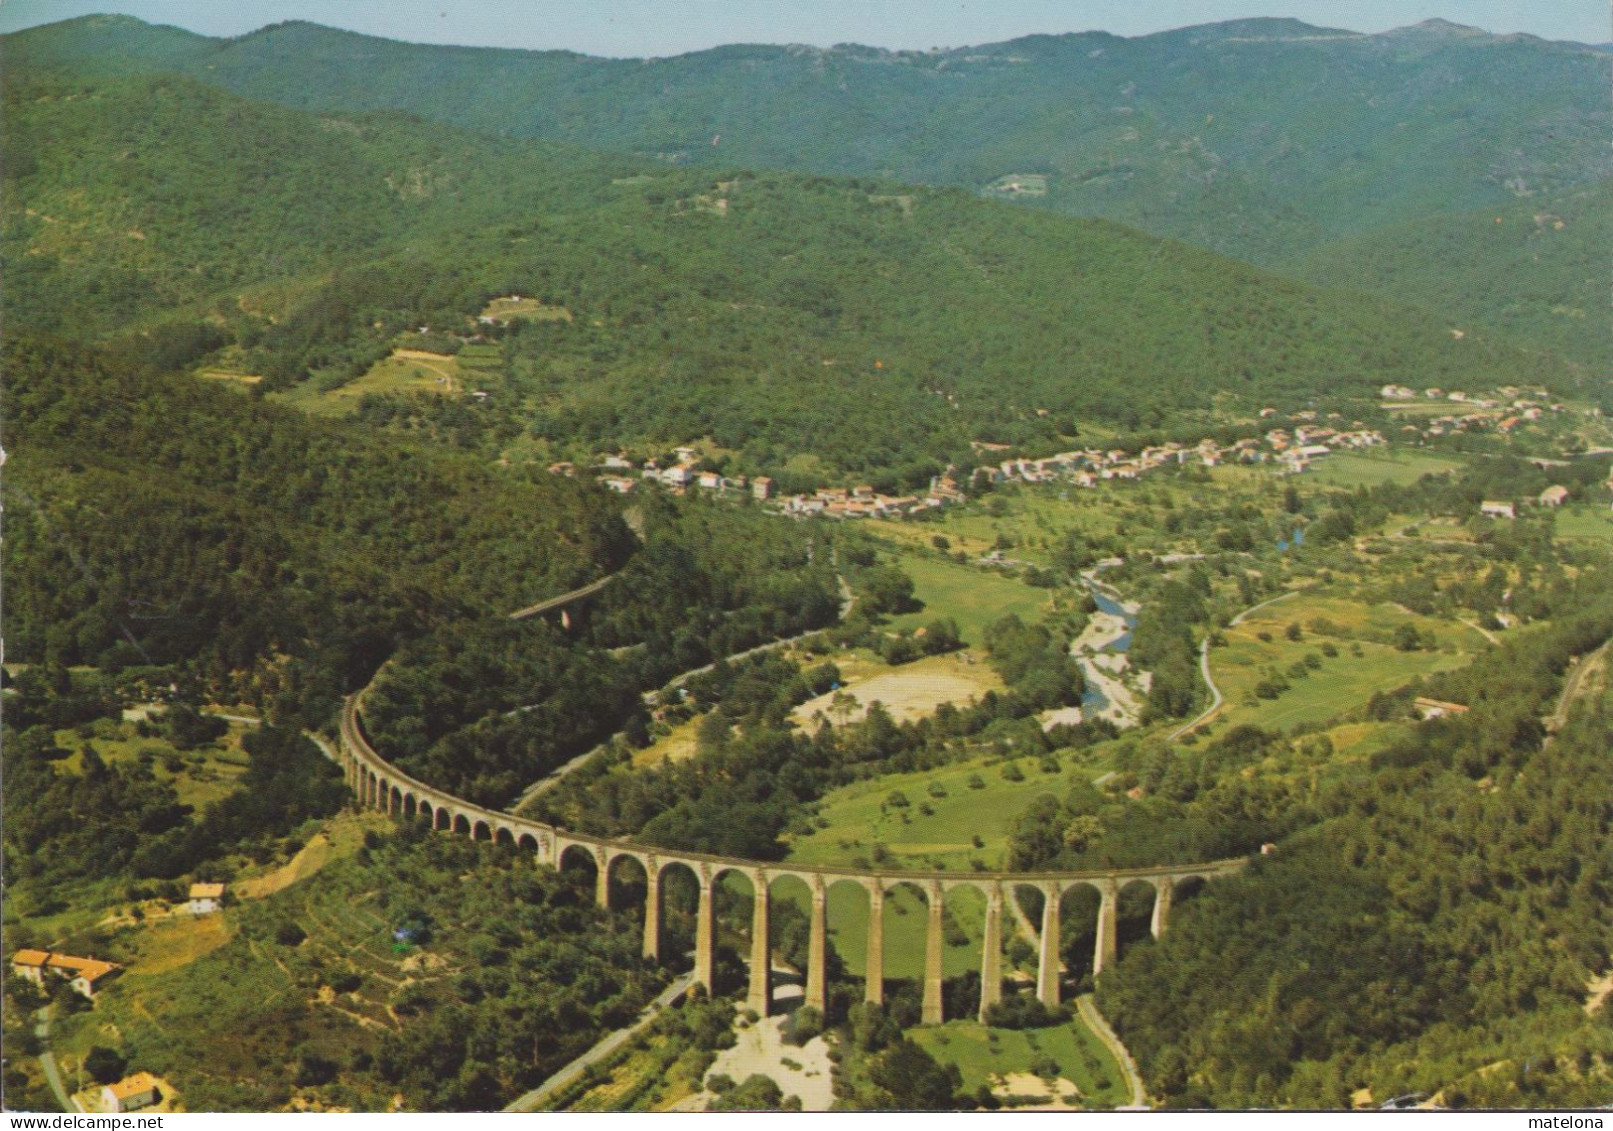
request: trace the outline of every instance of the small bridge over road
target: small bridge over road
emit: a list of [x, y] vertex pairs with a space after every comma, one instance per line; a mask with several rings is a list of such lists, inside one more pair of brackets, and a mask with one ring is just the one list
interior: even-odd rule
[[613, 573], [586, 585], [508, 614], [508, 619], [521, 620], [559, 609], [585, 599], [599, 592], [618, 577], [620, 573]]

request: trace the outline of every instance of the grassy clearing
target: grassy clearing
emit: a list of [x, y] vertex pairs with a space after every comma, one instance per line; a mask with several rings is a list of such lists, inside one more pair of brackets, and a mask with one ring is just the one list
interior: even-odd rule
[[1318, 462], [1305, 476], [1316, 481], [1343, 486], [1377, 486], [1385, 483], [1410, 484], [1427, 474], [1438, 474], [1455, 470], [1464, 465], [1460, 460], [1400, 449], [1379, 454], [1340, 453]]
[[659, 737], [649, 746], [634, 753], [632, 763], [634, 770], [659, 764], [663, 762], [685, 760], [695, 754], [698, 729], [702, 717], [697, 716], [672, 727], [669, 733]]
[[503, 297], [492, 299], [481, 312], [479, 316], [505, 320], [522, 318], [534, 321], [572, 321], [572, 313], [566, 307], [545, 305], [541, 300], [529, 297]]
[[[995, 670], [977, 658], [972, 664], [960, 653], [925, 658], [894, 668], [882, 666], [878, 669], [852, 676], [842, 667], [842, 691], [854, 695], [858, 705], [844, 717], [848, 722], [863, 718], [869, 705], [876, 701], [882, 703], [896, 721], [901, 722], [929, 715], [944, 702], [962, 706], [978, 698], [989, 690], [1000, 690], [1005, 686]], [[792, 715], [796, 722], [813, 730], [812, 717], [819, 712], [839, 723], [840, 719], [832, 706], [836, 693], [832, 692], [801, 704]]]
[[[1267, 608], [1226, 632], [1227, 646], [1210, 651], [1211, 670], [1228, 703], [1219, 717], [1223, 726], [1251, 723], [1271, 730], [1324, 721], [1368, 701], [1375, 692], [1390, 690], [1414, 678], [1465, 664], [1473, 653], [1488, 646], [1480, 634], [1468, 626], [1417, 616], [1390, 604], [1369, 605], [1334, 597], [1303, 595]], [[1406, 623], [1435, 636], [1438, 650], [1399, 651], [1391, 642], [1396, 630]], [[1258, 699], [1254, 689], [1273, 667], [1291, 684], [1276, 700]], [[1287, 675], [1291, 667], [1309, 653], [1322, 658], [1322, 665], [1302, 679]], [[1302, 625], [1302, 640], [1290, 641], [1284, 632], [1293, 622]], [[1318, 617], [1333, 623], [1333, 629], [1322, 633], [1310, 627]], [[1334, 657], [1322, 657], [1325, 642], [1338, 649]]]
[[315, 874], [332, 861], [354, 855], [362, 845], [365, 829], [384, 829], [390, 827], [388, 819], [379, 814], [343, 812], [331, 819], [321, 831], [317, 833], [286, 863], [261, 874], [238, 879], [231, 884], [231, 891], [240, 899], [260, 899], [276, 893]]
[[941, 1063], [957, 1065], [963, 1077], [965, 1090], [971, 1092], [1011, 1074], [1031, 1074], [1033, 1066], [1049, 1058], [1058, 1064], [1059, 1076], [1075, 1084], [1083, 1100], [1094, 1106], [1106, 1107], [1127, 1102], [1122, 1072], [1103, 1043], [1078, 1019], [1066, 1025], [1036, 1030], [991, 1029], [972, 1021], [952, 1021], [943, 1026], [913, 1030], [911, 1037]]
[[970, 556], [980, 556], [992, 549], [992, 539], [963, 535], [952, 527], [941, 523], [920, 523], [881, 519], [863, 519], [860, 527], [899, 547], [928, 550], [933, 547], [933, 539], [938, 536], [944, 537], [949, 545], [949, 552], [961, 551]]
[[161, 737], [140, 737], [135, 721], [96, 720], [88, 737], [75, 728], [56, 731], [55, 744], [73, 752], [56, 764], [57, 772], [82, 773], [82, 747], [91, 746], [106, 764], [148, 762], [157, 780], [172, 783], [180, 802], [200, 810], [235, 791], [239, 778], [246, 772], [248, 757], [239, 744], [245, 725], [231, 722], [228, 733], [213, 744], [183, 752]]
[[174, 916], [151, 924], [131, 937], [126, 948], [133, 953], [127, 965], [126, 976], [132, 978], [162, 974], [177, 970], [222, 947], [234, 936], [232, 923], [222, 913], [202, 916]]
[[283, 395], [285, 400], [313, 414], [336, 415], [353, 411], [361, 398], [368, 394], [422, 394], [444, 396], [460, 395], [465, 387], [459, 359], [455, 356], [416, 350], [397, 349], [390, 357], [380, 360], [359, 378], [328, 391], [321, 390], [317, 381], [307, 381]]
[[1049, 606], [1049, 592], [977, 568], [912, 554], [903, 554], [899, 564], [913, 579], [916, 597], [925, 605], [923, 610], [891, 619], [891, 627], [900, 631], [916, 628], [942, 617], [949, 617], [957, 622], [962, 638], [971, 645], [980, 645], [987, 625], [1011, 613], [1028, 622], [1041, 621]]
[[263, 376], [220, 369], [207, 369], [199, 371], [196, 375], [204, 379], [217, 381], [247, 387], [261, 383]]
[[[1066, 530], [1075, 530], [1088, 537], [1111, 535], [1124, 520], [1122, 510], [1128, 496], [1140, 488], [1134, 484], [1110, 484], [1093, 491], [1068, 487], [1018, 487], [1002, 490], [987, 498], [985, 502], [947, 511], [942, 522], [926, 527], [925, 542], [936, 533], [944, 535], [956, 548], [976, 556], [997, 547], [999, 538], [1006, 538], [1013, 546], [1003, 551], [1007, 556], [1046, 565], [1050, 548]], [[1161, 484], [1149, 483], [1150, 490]]]
[[1342, 762], [1358, 762], [1387, 747], [1407, 729], [1406, 724], [1398, 722], [1362, 722], [1344, 724], [1323, 732], [1332, 743], [1335, 760]]

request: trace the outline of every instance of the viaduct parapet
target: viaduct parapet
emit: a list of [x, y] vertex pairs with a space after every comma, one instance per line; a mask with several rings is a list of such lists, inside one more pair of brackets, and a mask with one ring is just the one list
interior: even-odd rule
[[348, 698], [342, 711], [340, 755], [347, 783], [362, 805], [404, 818], [429, 820], [431, 827], [531, 851], [538, 861], [560, 869], [580, 855], [596, 865], [598, 904], [609, 908], [612, 867], [625, 858], [637, 861], [647, 881], [642, 954], [653, 960], [660, 957], [662, 929], [661, 887], [669, 868], [685, 868], [698, 882], [694, 978], [711, 991], [716, 940], [713, 887], [730, 872], [747, 877], [754, 895], [748, 1006], [765, 1016], [772, 999], [769, 923], [770, 885], [785, 876], [800, 880], [810, 892], [809, 962], [805, 980], [805, 1004], [825, 1010], [828, 892], [835, 884], [848, 883], [864, 888], [868, 901], [864, 999], [880, 1004], [884, 997], [884, 904], [887, 893], [904, 884], [920, 891], [928, 908], [921, 1021], [942, 1023], [943, 894], [959, 888], [975, 888], [986, 902], [981, 967], [980, 1017], [1002, 997], [1000, 960], [1005, 902], [1027, 887], [1044, 895], [1036, 992], [1051, 1007], [1060, 1001], [1060, 900], [1067, 891], [1086, 885], [1100, 893], [1093, 973], [1113, 963], [1117, 953], [1118, 900], [1122, 889], [1137, 882], [1150, 886], [1154, 894], [1151, 930], [1156, 938], [1167, 928], [1173, 891], [1184, 882], [1226, 876], [1248, 865], [1245, 857], [1191, 865], [1091, 871], [1009, 872], [873, 871], [842, 867], [756, 861], [666, 849], [627, 840], [571, 832], [506, 812], [483, 808], [408, 776], [385, 761], [368, 742], [359, 719], [363, 692]]

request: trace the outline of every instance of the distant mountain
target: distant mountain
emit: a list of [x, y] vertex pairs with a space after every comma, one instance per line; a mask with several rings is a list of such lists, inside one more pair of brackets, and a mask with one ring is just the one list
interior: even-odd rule
[[1490, 205], [1609, 175], [1606, 56], [1583, 46], [1486, 33], [1437, 20], [1377, 36], [1317, 28], [1292, 20], [1243, 20], [1126, 39], [1103, 33], [1029, 37], [1000, 44], [933, 52], [897, 52], [861, 47], [729, 46], [668, 59], [604, 60], [569, 53], [456, 48], [394, 42], [294, 21], [231, 40], [209, 40], [120, 18], [93, 17], [18, 33], [3, 43], [7, 62], [64, 66], [135, 65], [175, 69], [249, 96], [312, 109], [397, 109], [481, 131], [564, 140], [678, 162], [796, 169], [968, 186], [983, 191], [1007, 175], [1045, 176], [1045, 204], [1063, 212], [1111, 217], [1258, 261], [1391, 222]]
[[[1127, 39], [1103, 33], [1035, 36], [993, 45], [930, 52], [736, 45], [667, 59], [607, 60], [573, 54], [404, 44], [294, 21], [223, 41], [116, 17], [87, 17], [0, 38], [0, 58], [11, 73], [176, 70], [247, 96], [312, 110], [397, 110], [491, 134], [560, 140], [675, 164], [784, 169], [950, 185], [1062, 213], [1109, 218], [1287, 271], [1338, 240], [1398, 231], [1436, 217], [1553, 198], [1612, 175], [1607, 53], [1584, 45], [1489, 33], [1437, 20], [1377, 35], [1314, 27], [1291, 19], [1240, 20]], [[1450, 288], [1419, 285], [1414, 273], [1400, 273], [1385, 294], [1437, 308]], [[1507, 324], [1548, 344], [1562, 341], [1561, 327], [1520, 313]], [[1482, 271], [1491, 241], [1465, 246], [1452, 234], [1446, 248]], [[1505, 264], [1506, 275], [1539, 290], [1529, 259]], [[1378, 273], [1343, 278], [1334, 270], [1330, 282], [1374, 288]]]

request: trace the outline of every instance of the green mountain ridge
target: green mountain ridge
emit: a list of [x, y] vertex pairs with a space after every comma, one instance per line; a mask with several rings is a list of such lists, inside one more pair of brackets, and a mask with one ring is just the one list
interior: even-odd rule
[[[1333, 243], [1439, 216], [1551, 198], [1613, 174], [1606, 150], [1608, 55], [1589, 46], [1486, 33], [1437, 20], [1377, 35], [1318, 28], [1293, 20], [1245, 20], [1127, 39], [1103, 33], [1034, 36], [998, 44], [928, 52], [868, 48], [735, 45], [664, 59], [596, 59], [577, 54], [408, 44], [293, 21], [220, 41], [120, 18], [94, 17], [19, 32], [0, 41], [10, 71], [171, 70], [258, 99], [319, 111], [395, 109], [489, 134], [552, 139], [679, 164], [786, 169], [962, 187], [978, 192], [1012, 174], [1045, 176], [1045, 196], [1015, 195], [1027, 206], [1112, 219], [1283, 270]], [[1402, 278], [1380, 294], [1437, 309], [1447, 289]], [[1551, 317], [1509, 318], [1508, 326], [1553, 346], [1565, 337]], [[1532, 260], [1509, 264], [1510, 271], [1552, 278], [1564, 265], [1548, 256], [1537, 273]], [[1601, 335], [1587, 334], [1575, 354], [1602, 359]], [[1476, 239], [1455, 254], [1482, 262], [1487, 243]], [[1570, 305], [1605, 307], [1594, 292], [1581, 290]], [[1369, 290], [1379, 277], [1365, 271], [1344, 284]]]

